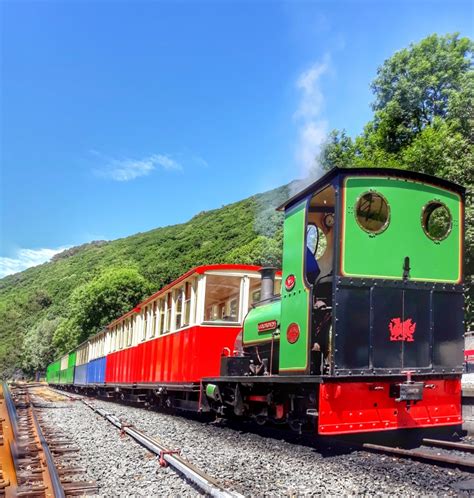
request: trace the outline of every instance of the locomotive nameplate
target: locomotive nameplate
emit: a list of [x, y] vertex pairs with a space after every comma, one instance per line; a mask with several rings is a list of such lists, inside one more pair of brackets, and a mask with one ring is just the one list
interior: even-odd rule
[[271, 321], [267, 321], [258, 323], [258, 332], [263, 332], [273, 330], [277, 328], [277, 321], [275, 320], [269, 320]]

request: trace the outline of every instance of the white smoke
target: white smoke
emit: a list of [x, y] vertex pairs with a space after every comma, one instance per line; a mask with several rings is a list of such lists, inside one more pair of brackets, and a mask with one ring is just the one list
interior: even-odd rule
[[307, 184], [321, 176], [323, 172], [318, 160], [321, 150], [327, 136], [328, 126], [322, 115], [322, 111], [324, 104], [324, 96], [321, 89], [321, 78], [328, 72], [330, 65], [329, 55], [326, 55], [323, 60], [315, 63], [301, 73], [296, 82], [296, 87], [300, 93], [300, 98], [297, 110], [293, 116], [298, 126], [298, 136], [296, 152], [296, 160], [299, 167], [299, 175], [304, 179], [294, 187], [298, 191]]
[[296, 81], [296, 85], [299, 95], [298, 105], [293, 117], [298, 129], [298, 135], [295, 154], [295, 158], [299, 168], [297, 173], [300, 179], [290, 182], [289, 191], [278, 189], [266, 193], [258, 200], [257, 204], [254, 227], [257, 234], [272, 238], [278, 225], [281, 220], [275, 212], [276, 207], [298, 192], [322, 175], [323, 171], [318, 162], [319, 154], [327, 136], [327, 123], [322, 117], [322, 112], [324, 105], [324, 97], [321, 87], [321, 79], [328, 71], [330, 67], [330, 60], [327, 54], [322, 60], [313, 64], [299, 75]]

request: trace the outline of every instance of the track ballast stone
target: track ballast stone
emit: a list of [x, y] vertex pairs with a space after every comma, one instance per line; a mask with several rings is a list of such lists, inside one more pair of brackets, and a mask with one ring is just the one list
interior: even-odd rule
[[[121, 436], [119, 430], [82, 403], [66, 401], [49, 403], [61, 409], [43, 409], [44, 416], [52, 426], [56, 426], [66, 434], [80, 449], [78, 464], [86, 469], [87, 478], [96, 480], [99, 487], [99, 495], [108, 497], [143, 496], [199, 496], [200, 493], [169, 467], [165, 468], [159, 466], [158, 458], [142, 447], [128, 436]], [[114, 411], [115, 405], [107, 405], [110, 412]]]

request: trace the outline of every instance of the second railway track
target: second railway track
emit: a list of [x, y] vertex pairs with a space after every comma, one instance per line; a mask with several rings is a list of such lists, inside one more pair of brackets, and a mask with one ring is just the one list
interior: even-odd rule
[[[466, 454], [462, 456], [458, 453], [473, 453], [474, 451], [474, 445], [450, 441], [427, 439], [423, 439], [422, 446], [415, 448], [405, 448], [368, 443], [363, 443], [354, 447], [364, 450], [391, 455], [402, 458], [406, 458], [444, 467], [453, 467], [470, 472], [474, 472], [474, 458], [467, 458]], [[445, 452], [439, 452], [430, 447], [442, 448]], [[458, 452], [453, 455], [453, 451]]]

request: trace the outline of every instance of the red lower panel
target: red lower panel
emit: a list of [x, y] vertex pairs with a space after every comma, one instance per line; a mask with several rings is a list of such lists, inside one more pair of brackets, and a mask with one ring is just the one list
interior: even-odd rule
[[406, 402], [398, 402], [389, 395], [390, 389], [390, 382], [379, 382], [329, 383], [320, 385], [318, 433], [323, 435], [375, 431], [408, 428], [417, 428], [458, 424], [462, 422], [461, 411], [461, 379], [453, 380], [433, 380], [425, 381], [425, 386], [435, 386], [431, 388], [424, 388], [422, 400], [411, 404], [408, 409]]
[[215, 376], [220, 375], [220, 364], [222, 352], [225, 347], [233, 350], [236, 337], [241, 329], [234, 327], [210, 327], [196, 326], [150, 340], [131, 348], [109, 354], [107, 358], [105, 377], [106, 383], [127, 383], [178, 382], [182, 383], [199, 382], [202, 377]]

